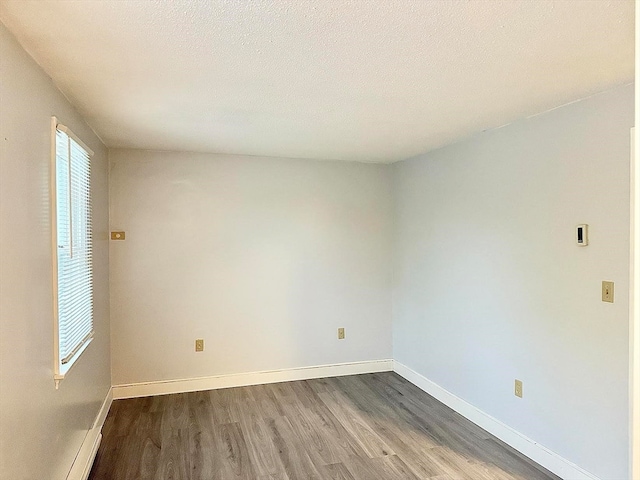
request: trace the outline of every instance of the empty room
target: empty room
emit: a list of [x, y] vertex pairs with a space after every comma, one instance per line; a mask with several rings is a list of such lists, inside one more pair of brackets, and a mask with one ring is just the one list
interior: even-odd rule
[[424, 479], [437, 480], [640, 480], [640, 163], [638, 157], [635, 0], [0, 0], [0, 480]]

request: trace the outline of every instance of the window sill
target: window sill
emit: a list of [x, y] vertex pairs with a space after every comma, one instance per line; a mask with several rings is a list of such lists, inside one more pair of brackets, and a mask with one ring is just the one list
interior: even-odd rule
[[78, 359], [86, 349], [93, 341], [93, 337], [84, 343], [84, 344], [72, 358], [69, 362], [64, 365], [58, 362], [56, 366], [56, 371], [54, 374], [55, 389], [58, 390], [61, 381], [65, 379], [69, 372], [76, 363]]

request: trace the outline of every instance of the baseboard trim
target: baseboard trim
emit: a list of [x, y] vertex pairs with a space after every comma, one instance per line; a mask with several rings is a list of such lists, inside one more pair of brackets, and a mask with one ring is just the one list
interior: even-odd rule
[[104, 401], [95, 419], [91, 428], [87, 433], [68, 475], [66, 480], [87, 480], [89, 476], [90, 472], [102, 438], [101, 430], [113, 400], [113, 389], [110, 388]]
[[117, 385], [113, 386], [113, 399], [121, 399], [206, 390], [290, 381], [339, 376], [389, 371], [393, 371], [393, 360], [389, 359], [380, 360], [334, 364], [266, 371], [253, 372], [202, 377], [161, 381], [147, 382]]
[[449, 407], [539, 464], [562, 478], [574, 480], [599, 480], [597, 477], [540, 444], [527, 437], [491, 416], [408, 367], [397, 361], [394, 361], [394, 371], [404, 378]]

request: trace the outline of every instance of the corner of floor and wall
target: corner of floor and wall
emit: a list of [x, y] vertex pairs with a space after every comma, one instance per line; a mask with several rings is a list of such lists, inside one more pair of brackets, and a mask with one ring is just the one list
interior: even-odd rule
[[[50, 80], [0, 24], [1, 260], [0, 411], [0, 477], [15, 479], [86, 479], [100, 439], [100, 430], [112, 399], [270, 382], [393, 370], [562, 478], [616, 480], [629, 478], [629, 359], [630, 129], [634, 121], [634, 85], [625, 85], [393, 165], [115, 149], [108, 151]], [[57, 391], [51, 373], [52, 303], [49, 205], [50, 117], [56, 115], [94, 149], [95, 340]], [[577, 247], [574, 237], [576, 224], [589, 224], [589, 246]], [[615, 303], [601, 303], [601, 281], [615, 281]], [[109, 230], [125, 231], [125, 241], [109, 241]], [[523, 381], [523, 398], [514, 396], [514, 380]], [[194, 352], [194, 339], [204, 339], [204, 351]], [[345, 328], [345, 338], [339, 341], [336, 329]]]

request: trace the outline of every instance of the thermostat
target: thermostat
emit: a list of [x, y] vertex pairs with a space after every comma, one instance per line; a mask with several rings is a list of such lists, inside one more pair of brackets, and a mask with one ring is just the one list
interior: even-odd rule
[[588, 244], [588, 225], [586, 224], [576, 225], [576, 242], [578, 246], [587, 246]]

